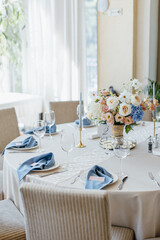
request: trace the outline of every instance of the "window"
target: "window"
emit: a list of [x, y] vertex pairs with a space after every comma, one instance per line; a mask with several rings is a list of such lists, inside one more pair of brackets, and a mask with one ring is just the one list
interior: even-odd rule
[[86, 46], [87, 62], [87, 72], [88, 90], [91, 91], [95, 91], [97, 88], [97, 0], [85, 0], [85, 8], [86, 26]]

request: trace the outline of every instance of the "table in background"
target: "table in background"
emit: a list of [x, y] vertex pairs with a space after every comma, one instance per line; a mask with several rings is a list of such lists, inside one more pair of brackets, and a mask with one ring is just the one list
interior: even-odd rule
[[1, 93], [0, 96], [0, 109], [9, 108], [14, 107], [15, 108], [18, 120], [19, 123], [24, 124], [25, 127], [32, 127], [35, 120], [38, 120], [39, 114], [40, 113], [42, 112], [42, 98], [38, 96], [21, 93]]

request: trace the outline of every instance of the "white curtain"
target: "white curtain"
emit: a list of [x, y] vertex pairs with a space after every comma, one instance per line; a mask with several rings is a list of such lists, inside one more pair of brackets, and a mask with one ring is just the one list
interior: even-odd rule
[[42, 96], [46, 102], [53, 100], [74, 100], [79, 99], [79, 92], [85, 90], [85, 76], [86, 70], [85, 55], [85, 31], [84, 8], [84, 0], [24, 0], [25, 7], [26, 21], [25, 39], [23, 49], [23, 69], [22, 88], [24, 93], [36, 94]]

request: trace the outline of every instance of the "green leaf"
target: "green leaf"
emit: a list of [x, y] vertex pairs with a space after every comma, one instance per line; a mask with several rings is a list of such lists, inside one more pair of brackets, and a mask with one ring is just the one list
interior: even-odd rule
[[125, 127], [125, 131], [127, 134], [132, 130], [134, 129], [130, 126], [132, 125], [126, 125]]

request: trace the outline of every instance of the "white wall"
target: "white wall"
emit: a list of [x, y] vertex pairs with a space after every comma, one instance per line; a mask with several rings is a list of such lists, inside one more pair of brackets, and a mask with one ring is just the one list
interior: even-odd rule
[[116, 8], [123, 8], [123, 16], [108, 16], [107, 13], [103, 14], [104, 13], [98, 13], [98, 77], [99, 81], [98, 88], [107, 88], [112, 84], [116, 90], [120, 91], [121, 89], [122, 83], [127, 82], [133, 75], [133, 20], [134, 0], [111, 0], [110, 3], [109, 9]]
[[123, 16], [110, 17], [106, 14], [100, 13], [98, 15], [98, 76], [99, 88], [107, 88], [112, 84], [119, 92], [122, 87], [122, 83], [128, 82], [130, 78], [134, 77], [140, 79], [145, 86], [148, 78], [156, 79], [157, 65], [157, 48], [158, 26], [158, 8], [159, 0], [110, 0], [110, 4], [109, 8], [123, 8]]

